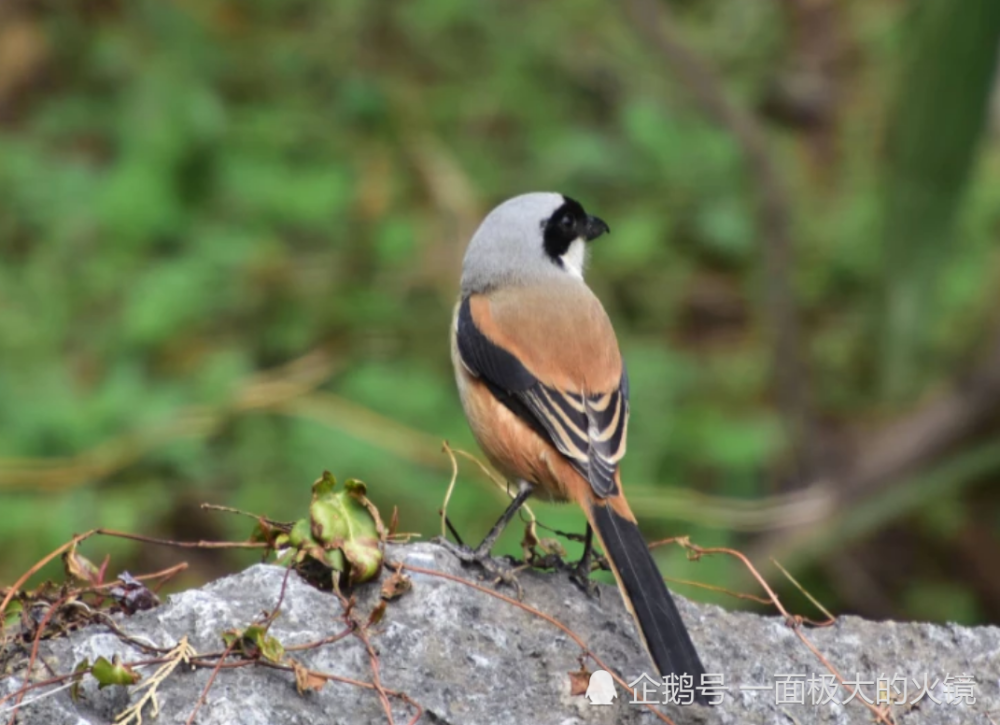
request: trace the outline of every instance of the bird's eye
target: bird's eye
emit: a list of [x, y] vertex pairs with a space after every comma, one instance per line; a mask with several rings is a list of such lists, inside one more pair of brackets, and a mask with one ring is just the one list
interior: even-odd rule
[[573, 216], [569, 214], [565, 214], [559, 219], [559, 224], [564, 230], [568, 231], [572, 231], [575, 225], [575, 220]]

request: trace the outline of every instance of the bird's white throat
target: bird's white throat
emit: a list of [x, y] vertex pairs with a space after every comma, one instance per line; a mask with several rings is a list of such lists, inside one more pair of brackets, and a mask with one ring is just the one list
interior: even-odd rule
[[566, 252], [560, 257], [567, 271], [574, 276], [582, 280], [584, 267], [586, 262], [586, 242], [581, 238], [573, 241]]

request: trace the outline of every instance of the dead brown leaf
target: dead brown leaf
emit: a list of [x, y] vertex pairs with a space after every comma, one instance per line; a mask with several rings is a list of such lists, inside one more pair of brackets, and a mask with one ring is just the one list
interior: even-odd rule
[[327, 682], [325, 678], [310, 670], [297, 661], [293, 661], [293, 667], [297, 690], [300, 695], [310, 691], [320, 691]]
[[582, 696], [586, 694], [589, 685], [591, 674], [583, 665], [579, 671], [573, 671], [568, 673], [570, 681], [570, 696]]

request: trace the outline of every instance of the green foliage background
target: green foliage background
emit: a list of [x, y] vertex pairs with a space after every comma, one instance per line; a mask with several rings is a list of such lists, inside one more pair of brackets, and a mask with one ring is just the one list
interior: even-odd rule
[[[187, 539], [244, 536], [247, 523], [197, 509], [206, 500], [293, 520], [308, 506], [310, 484], [323, 469], [364, 480], [383, 513], [399, 506], [401, 529], [432, 536], [451, 470], [439, 442], [474, 451], [453, 387], [446, 336], [464, 247], [481, 216], [506, 197], [529, 190], [562, 190], [608, 221], [613, 233], [594, 247], [590, 279], [616, 325], [631, 375], [633, 410], [624, 480], [649, 538], [687, 533], [699, 544], [753, 547], [757, 539], [731, 525], [737, 507], [802, 485], [775, 400], [755, 185], [734, 135], [703, 116], [671, 68], [616, 4], [581, 0], [547, 2], [225, 0], [24, 2], [0, 8], [0, 550], [0, 582], [8, 582], [72, 534], [98, 526]], [[842, 446], [944, 392], [982, 353], [996, 325], [1000, 159], [988, 105], [997, 40], [997, 13], [981, 2], [962, 15], [950, 3], [871, 0], [829, 4], [836, 61], [812, 70], [837, 92], [804, 123], [770, 109], [785, 81], [812, 58], [800, 2], [689, 0], [668, 3], [675, 33], [717, 71], [725, 93], [760, 121], [794, 211], [792, 285], [813, 409], [827, 457], [818, 470], [837, 472]], [[981, 621], [1000, 617], [998, 575], [977, 573], [982, 554], [1000, 547], [997, 456], [921, 487], [919, 469], [893, 487], [905, 500], [851, 504], [866, 524], [795, 559], [795, 572], [828, 606], [875, 615]], [[87, 549], [95, 559], [111, 551], [113, 570], [150, 568], [186, 557], [193, 564], [184, 586], [239, 566], [236, 555], [181, 554], [103, 540]], [[475, 541], [502, 510], [503, 499], [471, 465], [463, 464], [449, 513], [462, 532]], [[254, 377], [312, 352], [326, 374], [282, 405], [254, 407], [243, 398]], [[682, 553], [662, 554], [669, 575], [749, 589], [736, 564], [720, 558], [685, 565]], [[580, 530], [583, 516], [568, 508], [538, 504], [539, 517], [554, 528]], [[955, 461], [982, 445], [981, 431], [949, 451]], [[519, 526], [503, 544], [518, 552]]]

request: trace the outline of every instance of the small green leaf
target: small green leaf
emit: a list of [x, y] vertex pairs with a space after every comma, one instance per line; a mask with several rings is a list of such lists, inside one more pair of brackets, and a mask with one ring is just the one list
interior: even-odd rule
[[70, 689], [70, 694], [71, 698], [74, 702], [78, 701], [80, 694], [80, 688], [83, 677], [90, 668], [89, 658], [85, 658], [74, 668], [73, 683]]
[[259, 640], [260, 651], [264, 659], [278, 664], [284, 657], [284, 649], [282, 644], [276, 637], [270, 636], [262, 636]]
[[11, 627], [17, 624], [20, 618], [23, 607], [22, 602], [16, 600], [10, 602], [3, 613], [3, 619], [4, 627]]
[[140, 675], [129, 666], [121, 663], [117, 654], [110, 663], [105, 657], [98, 658], [91, 669], [91, 673], [99, 683], [99, 689], [112, 685], [121, 685], [126, 686], [135, 684], [141, 679]]
[[307, 543], [313, 541], [309, 519], [304, 518], [297, 521], [294, 525], [288, 537], [288, 542], [291, 546], [300, 547]]
[[248, 659], [255, 659], [262, 658], [276, 663], [281, 661], [284, 656], [284, 648], [278, 639], [268, 634], [267, 628], [261, 625], [252, 625], [244, 630], [228, 630], [222, 634], [222, 638], [227, 648], [232, 648]]

